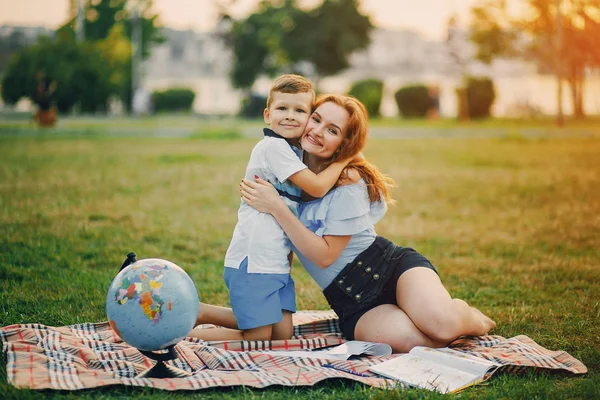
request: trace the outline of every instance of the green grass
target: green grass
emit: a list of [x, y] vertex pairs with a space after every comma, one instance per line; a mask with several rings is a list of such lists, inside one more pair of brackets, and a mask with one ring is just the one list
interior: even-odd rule
[[[404, 119], [400, 117], [381, 117], [372, 121], [373, 126], [389, 126], [406, 125], [422, 127], [474, 127], [485, 128], [508, 127], [550, 128], [556, 127], [556, 118], [553, 116], [544, 116], [535, 118], [508, 118], [504, 117], [500, 118], [475, 119], [464, 123], [455, 118], [441, 118], [437, 120], [430, 120], [417, 118], [413, 119]], [[600, 116], [590, 116], [585, 119], [576, 119], [566, 116], [564, 120], [564, 126], [567, 128], [600, 128]]]
[[[417, 248], [434, 262], [451, 293], [479, 307], [499, 323], [495, 334], [507, 337], [524, 334], [551, 350], [565, 350], [585, 363], [590, 373], [576, 377], [563, 373], [530, 372], [518, 376], [498, 374], [485, 385], [468, 389], [456, 398], [599, 398], [600, 390], [600, 137], [528, 138], [517, 134], [494, 138], [372, 139], [364, 154], [399, 183], [393, 194], [397, 201], [377, 227], [378, 232], [400, 244]], [[0, 135], [0, 325], [36, 322], [54, 326], [103, 320], [106, 289], [129, 251], [135, 251], [139, 258], [158, 257], [168, 259], [183, 267], [195, 281], [203, 301], [227, 306], [229, 297], [222, 279], [222, 262], [235, 221], [239, 200], [237, 186], [255, 139], [240, 139], [235, 132], [222, 136], [215, 133], [217, 128], [201, 129], [194, 125], [192, 136], [166, 138], [105, 134], [100, 125], [81, 125], [81, 130], [13, 131], [5, 125]], [[171, 398], [316, 398], [333, 399], [442, 398], [430, 392], [412, 389], [401, 393], [378, 390], [351, 382], [331, 381], [308, 388], [233, 389], [170, 393]], [[18, 390], [6, 383], [5, 358], [0, 359], [0, 398], [121, 398], [126, 397], [163, 398], [166, 392], [122, 387], [104, 388], [76, 393]], [[327, 304], [317, 287], [298, 265], [294, 270], [300, 309], [327, 309]]]
[[[262, 118], [244, 119], [227, 116], [206, 116], [191, 114], [159, 114], [148, 117], [134, 118], [126, 116], [93, 116], [89, 115], [71, 116], [59, 116], [57, 128], [49, 130], [67, 135], [82, 134], [125, 136], [169, 136], [182, 137], [216, 135], [211, 139], [224, 136], [229, 138], [243, 136], [258, 137], [265, 125]], [[416, 134], [430, 134], [434, 131], [437, 136], [452, 136], [464, 133], [472, 136], [493, 133], [497, 136], [594, 136], [600, 136], [600, 116], [591, 116], [584, 120], [577, 120], [567, 117], [563, 128], [557, 128], [554, 117], [545, 117], [525, 119], [505, 118], [492, 118], [480, 120], [474, 120], [464, 123], [454, 118], [444, 118], [437, 120], [415, 119], [405, 119], [398, 117], [384, 117], [373, 119], [370, 125], [375, 136], [399, 136], [407, 131]], [[10, 113], [5, 111], [0, 113], [0, 134], [8, 134], [17, 132], [22, 135], [35, 135], [40, 131], [33, 123], [30, 112]]]

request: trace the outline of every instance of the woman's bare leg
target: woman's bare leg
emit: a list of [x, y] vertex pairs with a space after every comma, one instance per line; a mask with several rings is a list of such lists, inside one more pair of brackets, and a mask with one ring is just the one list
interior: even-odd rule
[[452, 299], [435, 272], [427, 268], [417, 267], [409, 270], [402, 274], [398, 280], [396, 294], [398, 305], [413, 322], [418, 329], [433, 340], [447, 344], [462, 335], [484, 335], [496, 327], [495, 322], [476, 309], [459, 299]]
[[445, 343], [439, 342], [432, 339], [419, 330], [405, 312], [396, 305], [389, 304], [385, 304], [374, 308], [365, 313], [359, 320], [355, 328], [355, 339], [357, 340], [386, 343], [391, 346], [394, 353], [405, 353], [416, 346], [439, 347], [444, 347]]

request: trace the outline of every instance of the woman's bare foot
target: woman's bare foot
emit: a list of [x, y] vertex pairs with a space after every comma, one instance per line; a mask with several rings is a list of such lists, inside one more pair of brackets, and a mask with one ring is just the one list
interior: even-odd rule
[[474, 335], [479, 336], [488, 334], [492, 330], [496, 328], [496, 323], [490, 318], [481, 312], [481, 311], [474, 307], [471, 307], [471, 311], [475, 314], [476, 318], [480, 320], [481, 326], [479, 332], [475, 332]]

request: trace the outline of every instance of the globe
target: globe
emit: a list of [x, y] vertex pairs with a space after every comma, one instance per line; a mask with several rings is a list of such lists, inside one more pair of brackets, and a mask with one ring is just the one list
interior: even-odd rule
[[106, 312], [110, 326], [126, 343], [140, 350], [149, 351], [161, 350], [177, 343], [187, 335], [194, 327], [199, 309], [199, 299], [195, 285], [187, 273], [177, 265], [167, 260], [154, 258], [139, 260], [122, 269], [112, 282], [108, 290], [106, 301]]

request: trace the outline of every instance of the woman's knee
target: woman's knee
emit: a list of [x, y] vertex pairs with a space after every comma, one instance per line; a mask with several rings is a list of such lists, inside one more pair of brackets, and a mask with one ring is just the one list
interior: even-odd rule
[[462, 334], [464, 329], [463, 325], [465, 308], [469, 306], [464, 301], [456, 299], [449, 299], [427, 313], [421, 320], [423, 322], [418, 326], [427, 336], [436, 341], [448, 344]]
[[395, 353], [402, 353], [410, 351], [414, 346], [441, 347], [444, 345], [437, 341], [433, 340], [420, 330], [406, 314], [406, 313], [395, 305], [389, 304], [376, 307], [364, 314], [359, 320], [354, 331], [355, 339], [358, 340], [385, 343], [390, 345]]

